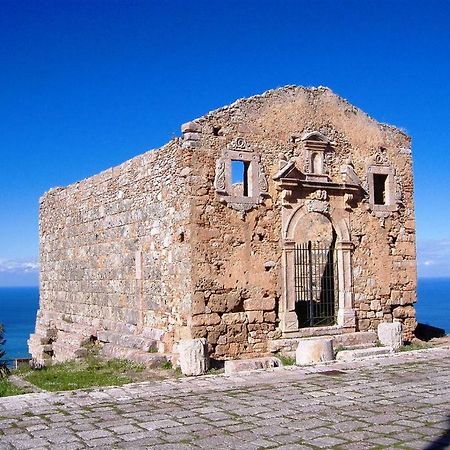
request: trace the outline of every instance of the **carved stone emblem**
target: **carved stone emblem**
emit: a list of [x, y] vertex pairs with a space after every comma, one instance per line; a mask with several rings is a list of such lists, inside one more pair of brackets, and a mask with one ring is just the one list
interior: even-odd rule
[[248, 144], [244, 138], [240, 137], [239, 137], [235, 139], [228, 145], [229, 149], [237, 151], [251, 151], [250, 145]]
[[329, 213], [330, 207], [330, 206], [329, 202], [325, 201], [317, 200], [305, 200], [305, 205], [309, 213], [310, 212]]
[[374, 159], [374, 163], [377, 165], [384, 165], [388, 164], [388, 161], [386, 155], [383, 153], [379, 152], [375, 155]]

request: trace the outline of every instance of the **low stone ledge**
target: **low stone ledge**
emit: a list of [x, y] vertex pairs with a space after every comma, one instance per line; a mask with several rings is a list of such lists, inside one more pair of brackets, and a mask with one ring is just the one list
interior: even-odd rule
[[257, 370], [261, 369], [265, 369], [283, 366], [281, 360], [275, 357], [263, 357], [259, 358], [255, 358], [238, 360], [229, 360], [225, 361], [225, 374], [228, 374], [238, 372]]
[[392, 354], [394, 350], [392, 347], [374, 347], [372, 348], [361, 349], [351, 350], [344, 350], [337, 353], [336, 360], [341, 361], [352, 361], [369, 357], [376, 356]]
[[112, 344], [105, 344], [101, 351], [101, 355], [109, 359], [119, 358], [120, 359], [124, 359], [144, 365], [149, 368], [159, 368], [164, 363], [168, 361], [169, 357], [167, 354], [150, 353], [139, 350], [127, 348], [116, 346]]

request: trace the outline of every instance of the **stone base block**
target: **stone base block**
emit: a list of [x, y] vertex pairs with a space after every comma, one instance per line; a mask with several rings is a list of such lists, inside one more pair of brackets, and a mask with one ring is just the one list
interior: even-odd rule
[[399, 348], [403, 345], [402, 332], [402, 324], [399, 322], [394, 322], [392, 323], [380, 323], [377, 330], [378, 336], [379, 341], [382, 345], [391, 347], [395, 349]]
[[196, 376], [205, 374], [209, 367], [209, 359], [207, 351], [207, 346], [206, 339], [203, 338], [199, 339], [190, 339], [181, 341], [178, 345], [179, 361], [182, 373], [187, 376]]
[[275, 357], [260, 357], [262, 358], [257, 358], [237, 360], [229, 360], [225, 361], [225, 372], [226, 374], [245, 371], [249, 371], [261, 369], [266, 369], [276, 367], [280, 367], [283, 365], [279, 359]]
[[304, 339], [300, 340], [296, 351], [296, 365], [308, 365], [322, 362], [331, 361], [334, 359], [333, 342], [333, 338], [313, 338], [309, 339]]

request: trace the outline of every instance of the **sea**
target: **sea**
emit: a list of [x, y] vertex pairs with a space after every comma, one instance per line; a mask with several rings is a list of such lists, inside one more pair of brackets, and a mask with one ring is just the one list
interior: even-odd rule
[[[4, 336], [6, 342], [3, 348], [6, 352], [4, 359], [10, 360], [28, 357], [27, 339], [34, 330], [35, 322], [39, 301], [39, 289], [35, 287], [0, 287], [0, 321], [4, 326]], [[446, 333], [450, 335], [450, 278], [418, 278], [418, 301], [416, 305], [417, 318], [419, 322], [439, 328], [444, 329]]]

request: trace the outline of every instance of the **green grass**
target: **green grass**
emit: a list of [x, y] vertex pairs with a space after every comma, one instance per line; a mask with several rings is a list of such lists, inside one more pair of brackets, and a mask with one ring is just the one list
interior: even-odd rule
[[3, 397], [17, 395], [24, 393], [21, 389], [13, 384], [6, 378], [0, 378], [0, 397]]
[[57, 391], [81, 389], [90, 387], [111, 386], [119, 386], [131, 382], [132, 378], [127, 374], [130, 372], [140, 372], [145, 369], [142, 365], [136, 364], [126, 360], [120, 360], [116, 359], [108, 361], [103, 361], [94, 357], [90, 357], [83, 361], [72, 361], [53, 365], [40, 370], [33, 371], [29, 369], [19, 369], [17, 372], [25, 379], [31, 383], [47, 391]]
[[281, 353], [277, 353], [275, 356], [282, 362], [283, 366], [288, 366], [295, 365], [296, 361], [295, 358], [285, 355]]
[[402, 346], [397, 349], [398, 352], [403, 352], [416, 350], [420, 350], [430, 348], [432, 347], [432, 345], [427, 343], [410, 343], [412, 344], [407, 344]]
[[161, 366], [162, 369], [169, 370], [173, 369], [173, 366], [171, 361], [166, 361], [162, 363]]

